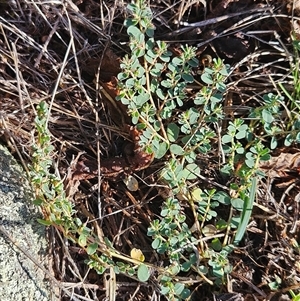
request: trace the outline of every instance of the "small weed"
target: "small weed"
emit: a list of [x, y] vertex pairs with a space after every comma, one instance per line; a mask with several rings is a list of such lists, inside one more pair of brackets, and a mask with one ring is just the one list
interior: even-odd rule
[[45, 102], [41, 102], [37, 107], [37, 115], [35, 119], [36, 136], [34, 145], [33, 146], [33, 150], [31, 172], [31, 180], [35, 190], [36, 197], [35, 204], [42, 207], [45, 218], [44, 220], [40, 220], [41, 223], [47, 225], [62, 225], [61, 229], [68, 238], [68, 234], [72, 232], [72, 229], [76, 228], [73, 218], [74, 211], [73, 206], [66, 198], [62, 181], [59, 175], [51, 171], [53, 167], [53, 163], [52, 158], [54, 150], [51, 140], [51, 136], [49, 131], [47, 122], [48, 106]]
[[[146, 281], [149, 277], [149, 269], [139, 260], [122, 256], [116, 252], [110, 242], [105, 238], [100, 237], [76, 216], [73, 204], [67, 199], [62, 181], [59, 175], [54, 172], [52, 158], [54, 150], [51, 140], [51, 135], [48, 129], [47, 118], [49, 113], [48, 106], [45, 102], [41, 102], [37, 107], [37, 115], [35, 119], [35, 125], [36, 131], [35, 144], [33, 145], [32, 166], [30, 167], [32, 184], [35, 190], [35, 204], [41, 207], [45, 218], [38, 221], [47, 226], [51, 225], [55, 227], [64, 234], [64, 236], [81, 247], [89, 257], [86, 262], [89, 267], [94, 269], [100, 274], [104, 273], [108, 267], [114, 266], [116, 273], [122, 272], [131, 275], [138, 274], [141, 281]], [[113, 256], [129, 263], [125, 264], [112, 260]], [[96, 254], [101, 252], [101, 255]]]
[[[151, 13], [142, 0], [127, 6], [133, 16], [125, 22], [130, 40], [131, 53], [124, 58], [121, 64], [122, 71], [119, 75], [120, 89], [118, 100], [127, 106], [133, 122], [142, 133], [140, 143], [141, 147], [148, 153], [154, 153], [155, 158], [167, 158], [165, 166], [160, 174], [160, 181], [169, 186], [173, 195], [166, 199], [161, 209], [161, 219], [152, 221], [147, 234], [153, 238], [152, 247], [160, 254], [165, 254], [169, 260], [169, 264], [160, 278], [162, 288], [161, 292], [171, 300], [182, 300], [188, 296], [188, 291], [183, 284], [174, 279], [177, 274], [193, 270], [206, 281], [212, 284], [211, 276], [220, 284], [225, 281], [225, 275], [232, 270], [227, 257], [233, 246], [227, 244], [227, 231], [233, 224], [231, 220], [225, 221], [218, 217], [216, 209], [220, 204], [231, 206], [241, 212], [241, 216], [235, 216], [238, 229], [233, 243], [238, 244], [243, 236], [249, 221], [255, 196], [259, 161], [269, 159], [269, 150], [258, 140], [251, 140], [253, 136], [248, 126], [239, 118], [230, 123], [222, 141], [223, 150], [228, 160], [222, 170], [229, 174], [237, 172], [235, 168], [237, 161], [246, 157], [245, 163], [238, 172], [241, 182], [232, 187], [236, 192], [236, 197], [232, 198], [224, 192], [214, 190], [189, 189], [188, 181], [196, 180], [201, 173], [197, 160], [199, 154], [207, 155], [214, 147], [217, 138], [216, 125], [224, 116], [222, 105], [223, 94], [226, 90], [225, 80], [228, 74], [228, 67], [219, 59], [214, 59], [211, 67], [205, 68], [201, 76], [204, 85], [192, 100], [186, 93], [187, 84], [195, 82], [193, 68], [197, 68], [196, 49], [182, 45], [180, 55], [173, 57], [164, 42], [154, 40], [154, 32], [151, 23]], [[195, 218], [196, 231], [192, 232], [186, 221], [185, 202], [189, 203]], [[244, 147], [241, 140], [249, 139], [248, 150]], [[223, 242], [213, 236], [217, 233], [224, 238]], [[205, 242], [210, 235], [209, 244]], [[256, 116], [263, 113], [257, 111]]]

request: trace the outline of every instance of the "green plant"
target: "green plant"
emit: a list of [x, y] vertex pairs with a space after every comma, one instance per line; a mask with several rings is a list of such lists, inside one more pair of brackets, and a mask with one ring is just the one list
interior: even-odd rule
[[[121, 255], [115, 250], [111, 244], [105, 237], [101, 237], [96, 233], [76, 216], [73, 203], [67, 198], [64, 187], [59, 175], [53, 171], [53, 163], [52, 159], [54, 150], [51, 140], [51, 134], [48, 128], [48, 117], [49, 113], [48, 106], [44, 101], [37, 105], [37, 115], [35, 119], [35, 126], [36, 132], [35, 141], [33, 145], [32, 162], [30, 169], [31, 181], [35, 191], [35, 199], [34, 203], [42, 208], [44, 219], [39, 219], [40, 223], [47, 226], [52, 225], [62, 232], [64, 236], [85, 250], [89, 257], [86, 262], [89, 267], [93, 268], [100, 274], [104, 273], [109, 267], [114, 267], [116, 273], [122, 272], [131, 275], [137, 275], [141, 281], [147, 281], [150, 274], [148, 267], [138, 260]], [[111, 258], [118, 258], [126, 263], [115, 261]]]
[[36, 134], [35, 143], [33, 144], [32, 163], [30, 170], [31, 180], [35, 190], [36, 199], [34, 200], [35, 205], [42, 206], [45, 219], [43, 220], [39, 220], [42, 224], [49, 225], [54, 224], [58, 225], [63, 225], [63, 229], [67, 237], [69, 232], [71, 233], [75, 225], [73, 219], [74, 210], [72, 204], [67, 200], [62, 181], [59, 175], [51, 171], [53, 163], [52, 158], [54, 150], [51, 140], [51, 135], [48, 129], [48, 106], [45, 102], [41, 102], [37, 107], [37, 115], [35, 119], [35, 124]]
[[[132, 15], [125, 23], [129, 37], [130, 54], [124, 57], [121, 63], [122, 72], [118, 75], [120, 92], [117, 99], [127, 106], [132, 121], [141, 132], [140, 146], [148, 153], [153, 153], [156, 159], [165, 158], [166, 163], [160, 174], [160, 181], [168, 186], [172, 195], [164, 201], [161, 212], [161, 218], [151, 222], [148, 233], [153, 239], [152, 246], [158, 253], [167, 255], [169, 262], [160, 278], [161, 292], [171, 300], [180, 300], [187, 296], [188, 291], [175, 277], [180, 273], [192, 270], [210, 284], [225, 282], [225, 276], [231, 269], [228, 259], [232, 246], [227, 243], [230, 230], [237, 228], [234, 244], [238, 244], [243, 236], [251, 215], [256, 189], [256, 178], [259, 174], [258, 166], [260, 160], [267, 160], [269, 151], [259, 140], [253, 140], [248, 126], [240, 119], [235, 120], [229, 124], [227, 132], [222, 138], [223, 150], [228, 160], [222, 169], [229, 174], [237, 172], [240, 180], [232, 186], [237, 196], [233, 198], [223, 191], [194, 189], [189, 188], [189, 182], [197, 179], [202, 174], [196, 156], [206, 155], [217, 147], [217, 135], [216, 125], [224, 116], [222, 105], [223, 94], [226, 90], [225, 80], [228, 74], [228, 67], [219, 59], [214, 59], [212, 65], [204, 69], [201, 75], [202, 87], [192, 98], [187, 93], [188, 84], [193, 83], [198, 64], [195, 48], [182, 45], [179, 55], [174, 57], [164, 42], [154, 40], [154, 31], [151, 22], [151, 13], [144, 0], [127, 6]], [[226, 221], [218, 216], [216, 209], [221, 204], [232, 208], [232, 212], [238, 208], [241, 214], [232, 216]], [[192, 231], [186, 222], [185, 201], [189, 204], [195, 219], [196, 231]], [[245, 163], [240, 170], [236, 172], [236, 164], [239, 159], [246, 157]], [[246, 149], [241, 140], [249, 139], [249, 144]], [[223, 242], [218, 238], [224, 237]], [[215, 238], [216, 233], [220, 237]]]

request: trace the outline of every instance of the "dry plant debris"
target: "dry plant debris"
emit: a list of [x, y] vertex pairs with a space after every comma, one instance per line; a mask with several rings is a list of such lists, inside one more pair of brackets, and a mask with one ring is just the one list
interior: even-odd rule
[[[79, 217], [93, 222], [95, 229], [109, 238], [120, 253], [129, 255], [132, 248], [141, 249], [149, 261], [156, 264], [165, 259], [157, 257], [146, 234], [149, 222], [158, 216], [163, 197], [157, 186], [156, 176], [164, 163], [139, 150], [138, 143], [139, 132], [132, 128], [125, 109], [114, 97], [118, 94], [116, 77], [120, 69], [120, 60], [128, 50], [127, 44], [128, 40], [123, 23], [128, 14], [125, 1], [54, 1], [43, 2], [17, 0], [0, 2], [0, 138], [26, 167], [31, 161], [35, 112], [36, 105], [43, 100], [50, 104], [49, 124], [55, 150], [54, 165], [64, 179], [68, 197], [73, 200]], [[157, 37], [170, 43], [170, 51], [178, 53], [181, 44], [187, 43], [197, 47], [197, 55], [203, 69], [210, 63], [211, 57], [219, 56], [231, 66], [224, 105], [226, 114], [223, 127], [234, 116], [242, 116], [252, 108], [260, 105], [262, 95], [277, 89], [278, 82], [284, 82], [287, 90], [293, 89], [293, 79], [290, 73], [291, 45], [290, 34], [293, 28], [299, 39], [299, 1], [254, 0], [190, 1], [153, 1], [149, 3], [153, 13]], [[243, 247], [229, 256], [234, 269], [228, 278], [228, 285], [216, 294], [210, 286], [196, 282], [192, 288], [194, 300], [281, 300], [291, 289], [299, 292], [300, 274], [300, 236], [298, 220], [299, 210], [299, 153], [288, 147], [283, 154], [273, 156], [268, 165], [261, 166], [269, 178], [265, 183], [260, 183], [256, 205]], [[77, 246], [66, 242], [59, 232], [51, 231], [51, 250], [54, 260], [53, 273], [65, 288], [70, 289], [79, 300], [113, 300], [115, 293], [115, 300], [164, 300], [160, 295], [155, 281], [149, 285], [121, 275], [116, 276], [110, 269], [101, 277], [83, 263], [86, 256]], [[212, 159], [204, 156], [201, 161], [208, 179], [201, 184], [210, 186], [215, 182], [226, 186], [214, 171], [218, 161], [218, 154], [214, 154]], [[133, 174], [139, 183], [138, 191], [130, 191], [122, 181], [125, 177]], [[274, 295], [269, 284], [277, 285], [281, 286]], [[200, 87], [190, 87], [191, 96]], [[68, 300], [62, 291], [62, 300]]]

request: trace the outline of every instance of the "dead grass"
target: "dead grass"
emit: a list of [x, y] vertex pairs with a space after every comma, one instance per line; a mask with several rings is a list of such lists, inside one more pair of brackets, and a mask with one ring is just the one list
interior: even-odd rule
[[[35, 116], [35, 105], [44, 99], [50, 104], [51, 112], [49, 123], [56, 151], [54, 161], [62, 176], [66, 175], [71, 162], [81, 152], [97, 169], [105, 159], [120, 156], [124, 142], [130, 139], [127, 132], [120, 126], [120, 117], [123, 109], [111, 102], [111, 78], [119, 72], [118, 60], [126, 53], [126, 35], [122, 24], [126, 14], [126, 1], [33, 1], [0, 1], [0, 127], [1, 139], [25, 166], [31, 161], [31, 145], [33, 141], [33, 120]], [[284, 81], [286, 89], [292, 89], [293, 80], [290, 72], [291, 48], [290, 33], [292, 25], [299, 33], [299, 4], [292, 1], [151, 1], [151, 7], [155, 15], [154, 22], [159, 37], [168, 41], [175, 50], [182, 42], [197, 45], [199, 59], [204, 63], [207, 55], [219, 56], [232, 66], [225, 103], [228, 117], [242, 115], [246, 108], [259, 105], [261, 96], [270, 91], [276, 91], [276, 83]], [[235, 269], [228, 281], [228, 286], [221, 289], [216, 300], [230, 300], [223, 293], [239, 293], [247, 300], [280, 300], [290, 289], [299, 290], [300, 281], [299, 250], [295, 246], [295, 242], [300, 243], [298, 219], [299, 202], [295, 198], [299, 190], [299, 170], [286, 173], [284, 178], [275, 177], [260, 187], [258, 204], [242, 248], [234, 253], [231, 259]], [[94, 219], [105, 234], [119, 251], [126, 254], [134, 247], [142, 249], [148, 261], [157, 263], [164, 258], [158, 258], [151, 248], [151, 241], [146, 235], [148, 224], [159, 211], [162, 199], [154, 187], [156, 174], [162, 162], [156, 162], [145, 170], [137, 172], [140, 188], [138, 192], [129, 192], [123, 182], [103, 175], [81, 181], [79, 188], [70, 192], [80, 217]], [[64, 287], [75, 293], [79, 300], [105, 300], [108, 293], [109, 272], [101, 277], [82, 263], [85, 257], [77, 247], [65, 242], [59, 233], [51, 233], [51, 250], [53, 257], [53, 272]], [[124, 276], [117, 276], [117, 300], [163, 300], [155, 283], [145, 285]], [[214, 292], [212, 288], [201, 283], [194, 287], [193, 300], [212, 300]], [[267, 284], [275, 279], [275, 274], [284, 281], [274, 297]], [[291, 153], [292, 149], [285, 149], [285, 153]], [[68, 300], [62, 293], [62, 300]], [[210, 178], [218, 183], [219, 179]]]

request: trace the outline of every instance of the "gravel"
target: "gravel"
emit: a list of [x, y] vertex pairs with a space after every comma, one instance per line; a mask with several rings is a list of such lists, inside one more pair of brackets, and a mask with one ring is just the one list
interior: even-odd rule
[[47, 245], [45, 227], [37, 223], [37, 218], [41, 217], [36, 207], [31, 205], [32, 199], [32, 192], [26, 178], [26, 174], [10, 154], [7, 149], [0, 145], [0, 231], [0, 262], [0, 301], [36, 301], [57, 300], [52, 292], [50, 282], [47, 282], [45, 273], [25, 254], [10, 241], [3, 232], [5, 232], [32, 257], [47, 270]]

